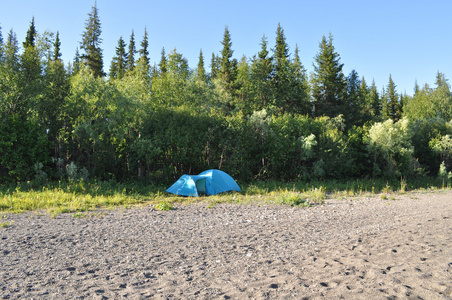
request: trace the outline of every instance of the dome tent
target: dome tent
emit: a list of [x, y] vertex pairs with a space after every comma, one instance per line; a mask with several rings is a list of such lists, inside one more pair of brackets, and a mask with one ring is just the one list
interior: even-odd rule
[[213, 169], [202, 172], [198, 175], [183, 175], [169, 188], [166, 191], [173, 194], [184, 196], [197, 196], [205, 194], [206, 195], [214, 195], [229, 191], [236, 191], [240, 192], [240, 188], [233, 178], [226, 173], [220, 170]]

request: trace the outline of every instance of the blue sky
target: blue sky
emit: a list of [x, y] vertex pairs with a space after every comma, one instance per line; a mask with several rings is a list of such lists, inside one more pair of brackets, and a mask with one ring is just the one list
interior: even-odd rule
[[[102, 26], [104, 69], [107, 73], [120, 35], [128, 43], [132, 30], [134, 30], [138, 48], [146, 26], [149, 36], [151, 63], [158, 63], [162, 47], [168, 52], [175, 48], [188, 60], [191, 68], [197, 65], [200, 48], [204, 53], [206, 68], [209, 68], [212, 52], [219, 54], [225, 26], [229, 28], [235, 58], [240, 59], [243, 55], [250, 58], [259, 51], [261, 38], [266, 34], [270, 48], [275, 45], [275, 33], [278, 23], [283, 27], [292, 54], [298, 43], [301, 60], [309, 73], [313, 70], [312, 64], [317, 53], [322, 36], [332, 33], [336, 50], [340, 55], [346, 76], [353, 68], [370, 83], [374, 80], [379, 90], [388, 83], [390, 73], [397, 86], [398, 92], [412, 94], [415, 81], [421, 86], [426, 83], [433, 85], [437, 71], [444, 73], [447, 78], [452, 78], [452, 1], [448, 0], [382, 0], [378, 1], [356, 0], [280, 1], [258, 0], [232, 0], [226, 1], [204, 0], [158, 0], [144, 1], [96, 0]], [[24, 39], [33, 15], [38, 32], [59, 31], [62, 44], [63, 59], [68, 63], [73, 58], [94, 0], [0, 0], [0, 23], [4, 40], [12, 27], [21, 45]]]

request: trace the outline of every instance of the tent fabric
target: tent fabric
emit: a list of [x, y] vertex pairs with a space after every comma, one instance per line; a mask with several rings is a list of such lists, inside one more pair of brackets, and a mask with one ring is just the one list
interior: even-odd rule
[[241, 191], [241, 189], [232, 177], [223, 171], [213, 169], [202, 172], [198, 175], [183, 175], [169, 188], [165, 191], [178, 195], [185, 196], [193, 196], [197, 197], [201, 194], [210, 195], [214, 195], [225, 192], [232, 191]]

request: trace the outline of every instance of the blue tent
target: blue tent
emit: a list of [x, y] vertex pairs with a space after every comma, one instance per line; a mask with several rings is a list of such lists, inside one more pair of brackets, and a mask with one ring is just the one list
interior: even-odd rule
[[206, 195], [214, 195], [229, 191], [236, 191], [240, 192], [240, 188], [233, 178], [223, 171], [213, 169], [202, 172], [198, 175], [183, 175], [169, 188], [165, 191], [178, 195], [185, 196], [197, 196], [205, 194]]

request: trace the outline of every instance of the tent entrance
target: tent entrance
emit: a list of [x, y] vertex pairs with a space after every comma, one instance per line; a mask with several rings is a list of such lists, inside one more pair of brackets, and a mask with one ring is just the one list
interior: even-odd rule
[[196, 188], [198, 192], [199, 195], [205, 195], [207, 194], [206, 189], [206, 178], [204, 178], [196, 181]]

